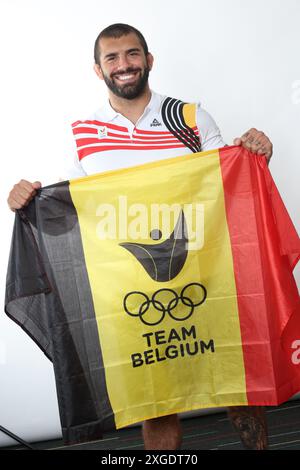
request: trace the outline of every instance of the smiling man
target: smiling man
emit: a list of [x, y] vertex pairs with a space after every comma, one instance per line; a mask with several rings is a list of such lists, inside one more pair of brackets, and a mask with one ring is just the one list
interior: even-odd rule
[[[120, 98], [124, 98], [128, 100], [132, 100], [140, 96], [145, 89], [148, 83], [149, 73], [152, 67], [153, 61], [153, 57], [150, 53], [144, 54], [140, 44], [134, 34], [129, 34], [122, 42], [121, 51], [118, 47], [116, 50], [116, 41], [112, 38], [103, 38], [101, 42], [102, 53], [103, 57], [101, 67], [100, 62], [100, 55], [98, 51], [98, 42], [96, 48], [96, 62], [94, 67], [97, 74], [100, 78], [104, 80], [112, 94]], [[128, 67], [126, 63], [126, 70], [120, 70], [120, 54], [122, 62], [122, 55], [128, 63]]]
[[[170, 97], [159, 95], [150, 89], [148, 80], [154, 59], [143, 36], [137, 29], [125, 24], [114, 24], [104, 29], [96, 39], [94, 50], [95, 65], [94, 69], [98, 77], [105, 82], [108, 92], [108, 99], [105, 104], [86, 120], [73, 123], [73, 132], [77, 149], [74, 162], [66, 178], [89, 175], [111, 169], [127, 167], [148, 162], [222, 147], [226, 145], [214, 120], [199, 104], [189, 104]], [[265, 449], [267, 445], [267, 428], [263, 407], [231, 407], [228, 412], [234, 426], [237, 430], [245, 447], [249, 449]], [[144, 423], [143, 434], [146, 449], [176, 449], [180, 447], [181, 439], [180, 423], [176, 415], [150, 419]], [[254, 152], [265, 155], [268, 161], [272, 154], [272, 143], [263, 133], [252, 128], [240, 137], [234, 140], [234, 145], [242, 145]], [[13, 211], [27, 205], [34, 196], [41, 183], [22, 180], [11, 191], [8, 198], [9, 206]]]

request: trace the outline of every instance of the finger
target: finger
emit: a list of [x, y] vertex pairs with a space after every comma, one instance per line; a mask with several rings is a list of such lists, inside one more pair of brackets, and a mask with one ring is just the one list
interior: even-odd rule
[[41, 188], [42, 185], [41, 182], [37, 181], [32, 184], [34, 188], [35, 190], [36, 188], [36, 190]]
[[17, 196], [21, 197], [25, 200], [29, 199], [30, 198], [34, 196], [35, 191], [32, 187], [30, 190], [19, 185], [16, 185], [13, 190], [12, 192], [12, 196]]
[[242, 136], [243, 142], [243, 147], [247, 148], [250, 151], [254, 153], [263, 154], [269, 159], [271, 158], [273, 151], [273, 146], [271, 142], [267, 136], [262, 132], [254, 128], [252, 128]]
[[254, 136], [253, 145], [258, 146], [263, 142], [264, 142], [268, 139], [263, 132], [257, 132]]
[[233, 142], [233, 145], [238, 146], [240, 146], [242, 143], [242, 139], [240, 138], [235, 138]]
[[249, 136], [249, 131], [245, 133], [241, 136], [241, 138], [242, 142], [245, 142]]
[[14, 211], [23, 207], [23, 203], [22, 203], [14, 198], [15, 197], [10, 196], [7, 201], [9, 206], [12, 211]]
[[11, 192], [9, 196], [9, 198], [16, 202], [16, 203], [21, 205], [22, 206], [27, 202], [28, 198], [29, 197], [25, 197], [20, 194], [16, 192]]
[[250, 151], [253, 151], [253, 145], [252, 141], [253, 142], [251, 138], [250, 140], [246, 140], [246, 141], [242, 143], [242, 146]]
[[265, 139], [263, 139], [260, 146], [258, 147], [257, 152], [259, 154], [263, 154], [267, 153], [272, 154], [273, 146], [269, 139], [267, 138]]
[[245, 142], [250, 138], [251, 141], [252, 139], [252, 137], [254, 133], [258, 132], [255, 128], [251, 128], [251, 129], [247, 131], [247, 132], [243, 134], [241, 138], [243, 142]]
[[255, 152], [257, 152], [262, 149], [268, 150], [271, 144], [268, 138], [263, 134], [262, 135], [262, 136], [257, 139], [253, 144], [253, 149], [254, 147]]
[[11, 210], [14, 211], [16, 210], [15, 203], [15, 202], [10, 196], [7, 200], [8, 205]]
[[26, 202], [27, 200], [31, 200], [34, 195], [35, 195], [36, 191], [30, 186], [24, 185], [23, 187], [20, 183], [15, 185], [10, 193], [10, 196], [14, 198], [17, 202]]
[[245, 144], [249, 150], [255, 153], [257, 153], [258, 149], [262, 148], [266, 144], [270, 141], [269, 140], [265, 135], [263, 132], [255, 131], [251, 136], [245, 143]]
[[25, 190], [29, 193], [32, 193], [35, 189], [35, 188], [32, 183], [25, 180], [20, 180], [20, 181], [16, 186]]
[[20, 180], [20, 182], [13, 186], [13, 194], [18, 194], [26, 198], [31, 198], [36, 195], [36, 190], [34, 186], [34, 183], [31, 183], [25, 180]]
[[263, 132], [255, 130], [251, 130], [253, 131], [250, 133], [249, 132], [249, 136], [247, 140], [249, 142], [252, 144], [256, 144], [256, 143], [261, 141], [265, 136], [265, 134]]

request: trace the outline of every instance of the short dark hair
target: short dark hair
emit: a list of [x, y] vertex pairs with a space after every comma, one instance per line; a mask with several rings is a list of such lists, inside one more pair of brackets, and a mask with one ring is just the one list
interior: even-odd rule
[[133, 33], [137, 36], [141, 44], [143, 49], [146, 56], [149, 53], [148, 46], [144, 37], [141, 32], [132, 26], [125, 24], [121, 23], [117, 23], [109, 26], [102, 30], [98, 36], [95, 42], [94, 49], [94, 59], [96, 64], [100, 65], [99, 61], [100, 53], [100, 39], [105, 38], [119, 38], [128, 34]]

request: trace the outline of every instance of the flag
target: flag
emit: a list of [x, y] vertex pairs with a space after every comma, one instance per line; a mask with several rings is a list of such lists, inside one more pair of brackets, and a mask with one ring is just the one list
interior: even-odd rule
[[226, 147], [221, 149], [172, 158], [59, 183], [41, 189], [29, 206], [17, 212], [8, 267], [5, 312], [28, 333], [53, 363], [64, 442], [71, 443], [100, 438], [103, 432], [160, 416], [203, 408], [246, 405], [279, 405], [300, 390], [300, 315], [298, 290], [292, 273], [300, 254], [299, 239], [269, 171], [264, 157], [252, 154], [242, 147]]

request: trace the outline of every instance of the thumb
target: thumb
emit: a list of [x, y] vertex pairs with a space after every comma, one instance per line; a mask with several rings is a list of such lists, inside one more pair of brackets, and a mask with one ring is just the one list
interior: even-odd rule
[[240, 138], [235, 138], [233, 142], [234, 145], [239, 146], [242, 144], [242, 139]]
[[32, 184], [32, 185], [36, 190], [41, 188], [42, 185], [41, 182], [37, 181], [33, 183]]

